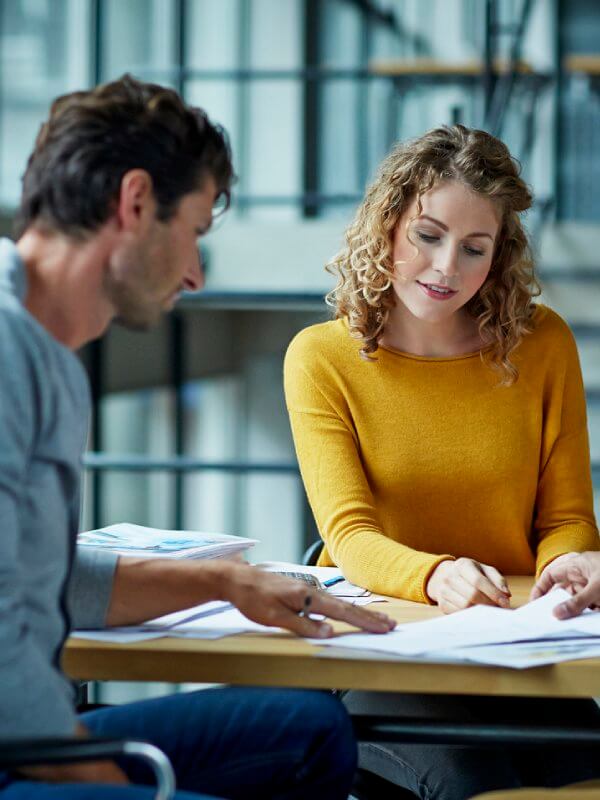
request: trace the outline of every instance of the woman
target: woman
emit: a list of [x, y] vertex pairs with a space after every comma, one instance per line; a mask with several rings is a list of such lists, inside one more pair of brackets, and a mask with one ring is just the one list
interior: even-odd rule
[[[395, 149], [385, 161], [346, 235], [346, 246], [330, 265], [340, 276], [331, 298], [337, 320], [303, 330], [290, 345], [285, 362], [286, 397], [303, 479], [325, 546], [319, 564], [339, 566], [348, 579], [376, 592], [439, 605], [446, 614], [479, 603], [509, 607], [511, 597], [503, 575], [541, 573], [548, 564], [578, 551], [598, 549], [598, 532], [594, 521], [584, 393], [575, 342], [566, 324], [550, 309], [532, 303], [538, 291], [527, 239], [519, 214], [531, 206], [531, 195], [505, 145], [485, 132], [455, 126], [437, 129]], [[562, 783], [596, 774], [585, 752], [539, 775], [525, 775], [510, 753], [457, 748], [367, 745], [362, 747], [361, 763], [425, 798], [463, 798], [487, 789], [521, 785], [525, 782]], [[482, 702], [350, 692], [345, 701], [353, 712], [411, 713], [437, 718], [460, 711], [463, 720], [493, 713], [493, 702], [482, 712]], [[559, 713], [596, 721], [596, 708], [591, 704], [568, 703]], [[538, 712], [536, 704], [519, 701], [517, 712], [530, 721]], [[534, 753], [528, 752], [527, 764], [535, 764]]]

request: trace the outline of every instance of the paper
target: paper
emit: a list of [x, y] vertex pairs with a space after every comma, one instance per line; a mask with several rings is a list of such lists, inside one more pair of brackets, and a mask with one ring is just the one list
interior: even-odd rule
[[127, 627], [123, 628], [116, 627], [102, 630], [79, 630], [71, 632], [71, 638], [105, 642], [123, 643], [122, 644], [160, 638], [164, 635], [161, 633], [155, 633], [145, 632], [136, 628]]
[[[314, 575], [322, 583], [333, 577], [337, 577], [341, 574], [339, 568], [335, 567], [329, 567], [307, 566], [284, 562], [271, 561], [261, 563], [255, 566], [266, 571], [288, 571], [305, 572]], [[365, 597], [371, 595], [371, 592], [363, 587], [357, 586], [345, 580], [328, 587], [324, 587], [328, 594], [339, 597]]]
[[438, 657], [482, 664], [501, 666], [518, 669], [522, 669], [558, 663], [569, 660], [600, 657], [600, 639], [596, 637], [584, 637], [583, 638], [547, 639], [537, 641], [519, 642], [478, 647], [460, 648], [435, 653]]
[[264, 633], [281, 632], [281, 629], [263, 625], [250, 620], [234, 607], [216, 614], [205, 616], [198, 616], [182, 622], [164, 632], [170, 636], [191, 635], [217, 629], [224, 635], [230, 635], [238, 633], [257, 632]]
[[316, 644], [383, 652], [405, 657], [422, 655], [443, 654], [445, 658], [459, 648], [468, 648], [486, 645], [531, 641], [550, 638], [567, 639], [587, 634], [597, 634], [600, 638], [600, 614], [593, 612], [586, 613], [572, 620], [557, 620], [552, 614], [552, 609], [571, 595], [561, 589], [557, 589], [545, 596], [516, 610], [503, 609], [487, 606], [475, 606], [457, 613], [421, 622], [401, 625], [386, 635], [355, 633], [343, 634], [328, 640], [310, 640]]
[[79, 533], [77, 540], [77, 546], [108, 550], [125, 555], [148, 558], [154, 557], [185, 558], [216, 558], [230, 556], [240, 553], [257, 543], [257, 540], [217, 533], [205, 533], [194, 531], [177, 531], [156, 529], [127, 523], [119, 523], [101, 529]]
[[171, 613], [145, 622], [144, 626], [167, 630], [175, 627], [180, 624], [199, 618], [207, 616], [213, 616], [222, 612], [234, 608], [230, 603], [222, 601], [212, 601]]
[[[163, 638], [167, 636], [187, 638], [185, 633], [180, 634], [160, 631], [150, 632], [142, 628], [132, 627], [120, 628], [116, 627], [100, 631], [92, 630], [80, 630], [72, 632], [71, 637], [81, 639], [122, 644], [133, 643], [147, 640]], [[202, 631], [195, 632], [192, 638], [212, 640], [225, 637], [237, 632], [229, 629], [222, 630], [212, 627]]]

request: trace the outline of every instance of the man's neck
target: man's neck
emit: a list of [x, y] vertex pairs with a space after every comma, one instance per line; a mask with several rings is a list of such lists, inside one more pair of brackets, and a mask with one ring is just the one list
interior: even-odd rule
[[17, 243], [17, 249], [25, 265], [27, 280], [27, 290], [24, 305], [36, 320], [57, 340], [70, 349], [75, 350], [101, 335], [110, 324], [114, 311], [103, 291], [103, 265], [108, 257], [109, 234], [102, 231], [85, 240], [75, 240], [62, 234], [32, 228], [27, 230]]

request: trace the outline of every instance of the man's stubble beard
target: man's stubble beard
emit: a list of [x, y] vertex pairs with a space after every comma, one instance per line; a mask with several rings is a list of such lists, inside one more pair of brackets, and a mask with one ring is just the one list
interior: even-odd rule
[[129, 275], [129, 279], [116, 279], [110, 270], [105, 273], [104, 282], [105, 293], [116, 310], [114, 322], [128, 329], [136, 331], [146, 331], [158, 324], [163, 313], [163, 309], [156, 300], [144, 302], [148, 282], [142, 260], [141, 258], [135, 266], [124, 270], [124, 275]]

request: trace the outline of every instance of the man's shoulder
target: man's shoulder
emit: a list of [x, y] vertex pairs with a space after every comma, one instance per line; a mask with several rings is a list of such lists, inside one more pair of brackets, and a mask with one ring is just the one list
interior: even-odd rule
[[46, 345], [45, 336], [20, 302], [18, 298], [7, 292], [0, 290], [0, 353], [4, 358], [9, 357], [14, 359], [13, 368], [19, 369], [19, 358], [34, 358], [37, 353], [44, 353]]

